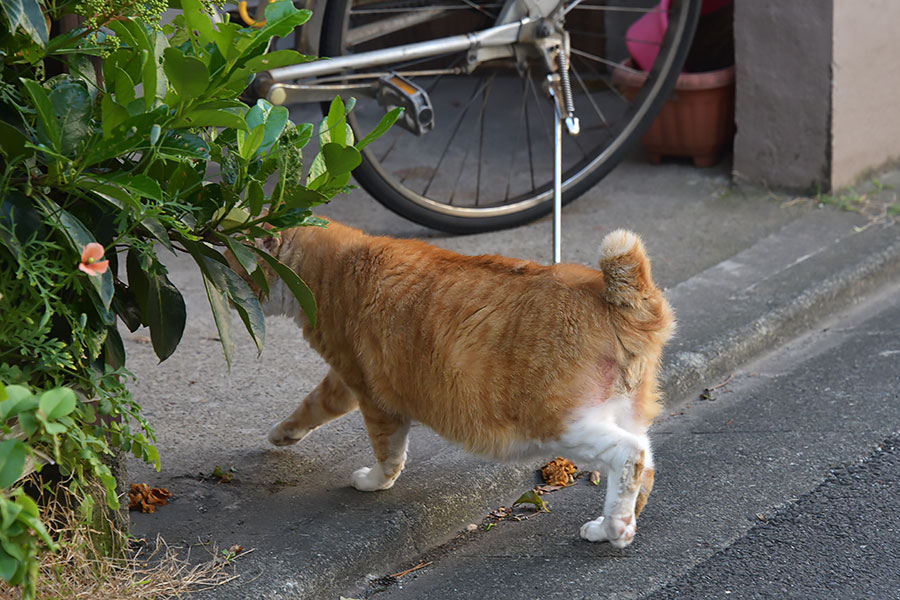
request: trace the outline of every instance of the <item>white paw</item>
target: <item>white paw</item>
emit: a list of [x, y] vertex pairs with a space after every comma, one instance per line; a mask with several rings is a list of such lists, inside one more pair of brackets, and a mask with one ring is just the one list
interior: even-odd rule
[[368, 492], [388, 489], [393, 486], [395, 479], [386, 479], [384, 476], [380, 467], [371, 468], [365, 467], [354, 472], [351, 476], [351, 485], [358, 490]]
[[267, 438], [269, 442], [276, 446], [285, 446], [295, 444], [305, 438], [311, 431], [307, 429], [297, 430], [288, 430], [282, 429], [282, 424], [280, 423], [270, 429]]
[[636, 529], [634, 514], [629, 516], [620, 516], [602, 517], [584, 524], [580, 530], [580, 534], [583, 539], [593, 542], [609, 541], [614, 547], [623, 548], [632, 542]]

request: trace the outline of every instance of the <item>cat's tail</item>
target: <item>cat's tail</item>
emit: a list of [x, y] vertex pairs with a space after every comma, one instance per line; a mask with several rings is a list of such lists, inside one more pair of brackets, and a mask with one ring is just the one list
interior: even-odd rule
[[605, 236], [601, 243], [599, 265], [604, 275], [604, 283], [602, 295], [607, 302], [618, 307], [639, 307], [656, 288], [651, 276], [650, 262], [642, 242], [636, 234], [620, 228]]

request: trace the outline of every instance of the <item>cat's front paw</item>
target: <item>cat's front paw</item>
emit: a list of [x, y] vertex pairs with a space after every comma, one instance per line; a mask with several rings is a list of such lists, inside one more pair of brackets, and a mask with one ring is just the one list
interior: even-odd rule
[[377, 467], [373, 468], [368, 467], [364, 467], [354, 472], [351, 476], [351, 485], [355, 488], [360, 491], [368, 492], [388, 489], [393, 486], [395, 479], [388, 479], [384, 477], [381, 468]]
[[296, 444], [308, 435], [311, 431], [310, 429], [296, 430], [286, 429], [282, 427], [283, 423], [279, 423], [270, 429], [267, 436], [269, 442], [276, 446], [284, 446]]
[[621, 516], [605, 516], [586, 523], [580, 528], [580, 534], [583, 539], [593, 542], [600, 542], [607, 541], [616, 548], [623, 548], [632, 542], [636, 529], [636, 520], [634, 515], [623, 515]]

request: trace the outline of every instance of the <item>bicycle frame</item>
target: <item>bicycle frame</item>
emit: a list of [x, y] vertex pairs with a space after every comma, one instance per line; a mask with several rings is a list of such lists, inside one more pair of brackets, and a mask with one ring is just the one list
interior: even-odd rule
[[[329, 59], [277, 68], [261, 74], [256, 85], [256, 92], [274, 104], [285, 104], [290, 93], [293, 101], [314, 102], [328, 101], [339, 93], [375, 94], [372, 82], [358, 84], [350, 83], [330, 84], [326, 83], [290, 84], [285, 82], [338, 74], [351, 69], [379, 66], [402, 60], [414, 60], [454, 52], [469, 51], [467, 69], [471, 70], [485, 60], [516, 56], [515, 45], [528, 44], [549, 48], [562, 45], [561, 29], [548, 25], [548, 20], [561, 13], [562, 2], [554, 0], [507, 0], [499, 16], [497, 25], [480, 31]], [[423, 14], [405, 14], [388, 23], [375, 23], [380, 29], [365, 30], [360, 35], [375, 38], [433, 17], [434, 13], [427, 11]], [[553, 61], [547, 61], [549, 68], [553, 71]]]

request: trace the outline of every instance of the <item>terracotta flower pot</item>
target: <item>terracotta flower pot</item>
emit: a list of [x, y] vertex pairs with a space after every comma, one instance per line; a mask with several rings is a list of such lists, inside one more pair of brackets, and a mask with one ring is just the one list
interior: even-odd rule
[[[668, 99], [654, 122], [642, 138], [642, 143], [649, 155], [650, 161], [657, 165], [664, 156], [691, 157], [696, 167], [713, 166], [726, 145], [730, 143], [735, 131], [734, 119], [735, 101], [734, 97], [735, 66], [723, 69], [698, 73], [683, 73], [679, 76], [672, 96]], [[618, 68], [614, 71], [613, 82], [622, 87], [627, 97], [632, 100], [636, 97], [646, 78], [646, 74], [634, 72], [631, 60], [627, 60], [622, 64], [629, 69]]]

